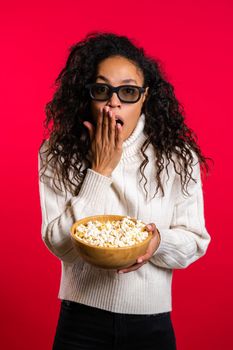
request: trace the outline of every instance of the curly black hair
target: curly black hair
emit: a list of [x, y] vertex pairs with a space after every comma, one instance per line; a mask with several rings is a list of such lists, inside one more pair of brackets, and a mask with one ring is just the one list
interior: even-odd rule
[[[157, 183], [155, 195], [161, 190], [164, 197], [164, 191], [160, 176], [165, 164], [165, 157], [168, 162], [165, 168], [169, 179], [167, 167], [172, 161], [176, 173], [180, 175], [183, 193], [189, 194], [187, 190], [190, 179], [196, 181], [192, 177], [193, 152], [195, 153], [200, 164], [202, 175], [209, 172], [208, 159], [203, 155], [197, 142], [197, 136], [184, 122], [184, 109], [175, 96], [172, 84], [168, 82], [159, 61], [145, 54], [144, 49], [134, 44], [133, 39], [118, 34], [98, 32], [89, 32], [84, 39], [70, 47], [67, 62], [55, 81], [57, 88], [51, 101], [47, 103], [45, 108], [46, 118], [44, 123], [45, 129], [49, 136], [46, 160], [42, 169], [46, 170], [49, 163], [54, 166], [54, 185], [62, 191], [62, 185], [74, 195], [78, 194], [87, 170], [92, 165], [87, 155], [91, 145], [89, 134], [82, 122], [86, 120], [93, 121], [90, 108], [90, 98], [85, 85], [95, 81], [98, 64], [106, 58], [113, 56], [123, 56], [135, 64], [142, 71], [144, 78], [144, 85], [149, 87], [148, 96], [144, 103], [142, 109], [146, 120], [144, 131], [148, 137], [142, 146], [141, 151], [144, 159], [140, 166], [141, 181], [144, 177], [144, 189], [146, 190], [147, 179], [144, 174], [144, 170], [149, 161], [145, 152], [149, 144], [153, 145], [156, 154], [155, 163], [157, 170], [156, 177]], [[46, 141], [46, 135], [41, 145]], [[176, 161], [172, 158], [175, 153]]]

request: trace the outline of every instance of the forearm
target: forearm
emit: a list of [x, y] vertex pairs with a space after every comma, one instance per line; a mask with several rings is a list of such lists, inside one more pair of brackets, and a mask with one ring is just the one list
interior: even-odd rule
[[185, 268], [205, 254], [211, 239], [209, 234], [206, 229], [204, 217], [202, 187], [199, 185], [191, 197], [179, 203], [175, 206], [171, 226], [167, 229], [159, 228], [161, 239], [159, 246], [150, 260], [154, 264], [161, 267], [173, 269], [180, 269]]
[[181, 269], [185, 268], [205, 254], [208, 246], [210, 242], [210, 237], [206, 230], [204, 229], [200, 237], [197, 237], [197, 232], [193, 232], [180, 229], [164, 229], [160, 230], [161, 240], [158, 248], [150, 260], [154, 264], [161, 267], [165, 268], [174, 269]]
[[72, 225], [75, 221], [84, 217], [103, 213], [106, 193], [107, 193], [112, 181], [111, 178], [103, 176], [89, 169], [88, 170], [79, 193], [79, 194], [71, 199], [65, 206], [63, 211], [61, 211], [57, 204], [57, 198], [50, 188], [44, 184], [40, 182], [40, 191], [42, 214], [42, 239], [50, 251], [60, 259], [71, 262], [75, 260], [77, 256], [77, 252], [74, 250], [72, 242], [70, 238], [70, 230]]

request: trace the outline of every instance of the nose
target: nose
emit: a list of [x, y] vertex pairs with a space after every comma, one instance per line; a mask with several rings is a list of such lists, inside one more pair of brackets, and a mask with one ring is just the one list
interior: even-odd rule
[[111, 106], [112, 107], [116, 107], [122, 104], [121, 103], [121, 102], [119, 98], [118, 97], [116, 92], [114, 92], [111, 97], [112, 98], [109, 98], [107, 105]]

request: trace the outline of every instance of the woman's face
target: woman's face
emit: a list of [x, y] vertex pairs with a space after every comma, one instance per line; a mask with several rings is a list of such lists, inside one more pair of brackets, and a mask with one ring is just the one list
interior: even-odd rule
[[[137, 67], [137, 66], [127, 59], [121, 56], [114, 56], [103, 60], [98, 66], [98, 68], [95, 82], [102, 83], [106, 83], [114, 87], [122, 85], [134, 85], [142, 87], [144, 82], [143, 74]], [[136, 126], [136, 125], [141, 114], [141, 110], [147, 94], [148, 87], [147, 86], [145, 93], [142, 94], [139, 100], [135, 103], [129, 103], [121, 102], [116, 93], [113, 93], [111, 98], [106, 101], [99, 101], [91, 100], [91, 112], [95, 121], [99, 112], [104, 106], [109, 106], [109, 109], [112, 110], [116, 119], [117, 119], [117, 114], [123, 122], [122, 132], [123, 140], [126, 140], [131, 134]]]

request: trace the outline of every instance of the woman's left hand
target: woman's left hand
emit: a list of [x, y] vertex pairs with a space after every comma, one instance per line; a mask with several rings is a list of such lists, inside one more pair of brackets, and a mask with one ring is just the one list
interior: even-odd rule
[[160, 241], [160, 236], [159, 232], [156, 227], [154, 223], [151, 223], [145, 226], [147, 231], [152, 231], [153, 233], [152, 238], [147, 249], [146, 254], [137, 258], [137, 262], [134, 264], [126, 268], [121, 270], [117, 270], [117, 273], [125, 273], [133, 271], [138, 269], [146, 263], [147, 263], [149, 259], [153, 256], [154, 253], [157, 249], [159, 245]]

